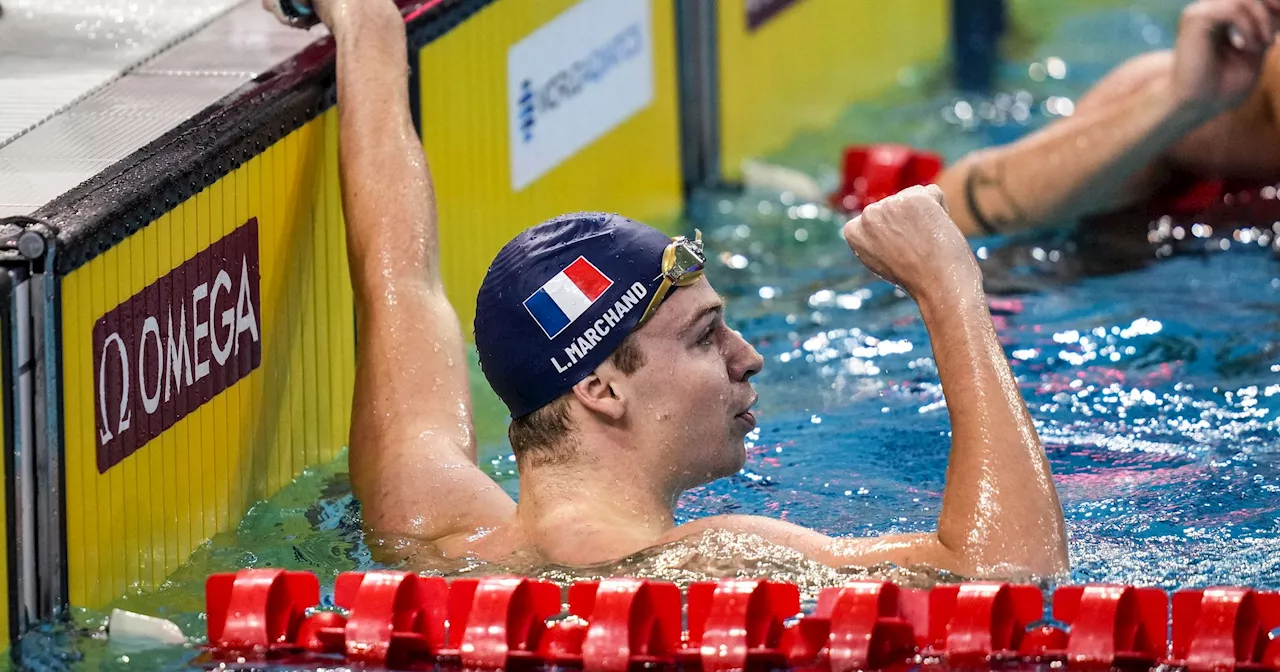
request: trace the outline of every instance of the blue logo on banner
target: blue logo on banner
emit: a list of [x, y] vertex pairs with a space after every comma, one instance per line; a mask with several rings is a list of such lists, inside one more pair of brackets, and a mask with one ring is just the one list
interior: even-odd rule
[[566, 68], [555, 73], [546, 81], [536, 86], [529, 78], [521, 81], [519, 97], [516, 102], [522, 142], [526, 144], [532, 142], [536, 115], [540, 113], [551, 113], [563, 103], [580, 95], [587, 86], [597, 84], [620, 65], [640, 55], [643, 51], [645, 40], [642, 25], [632, 24], [589, 53]]
[[532, 141], [535, 116], [535, 105], [533, 87], [531, 80], [526, 79], [521, 82], [521, 94], [518, 102], [519, 106], [519, 116], [523, 142], [528, 143]]

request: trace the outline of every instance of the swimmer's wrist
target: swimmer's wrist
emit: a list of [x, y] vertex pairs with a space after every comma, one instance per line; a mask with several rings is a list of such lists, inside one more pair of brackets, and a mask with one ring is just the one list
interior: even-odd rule
[[976, 291], [969, 287], [960, 287], [954, 286], [917, 297], [916, 302], [925, 327], [930, 335], [930, 339], [938, 343], [956, 344], [968, 340], [961, 335], [984, 330], [992, 324], [985, 294], [980, 288]]
[[1179, 91], [1170, 75], [1154, 78], [1147, 88], [1149, 99], [1156, 109], [1162, 110], [1170, 125], [1185, 133], [1197, 128], [1228, 109], [1221, 101], [1211, 96], [1198, 95], [1194, 92]]
[[910, 292], [928, 323], [931, 315], [953, 313], [968, 306], [976, 306], [985, 305], [985, 292], [983, 288], [981, 272], [975, 264], [970, 268], [956, 269], [952, 272], [944, 274], [929, 282], [915, 288]]
[[389, 26], [394, 24], [397, 30], [402, 30], [402, 19], [395, 5], [389, 0], [353, 3], [349, 0], [312, 0], [313, 6], [321, 19], [334, 35], [340, 37], [342, 33], [353, 33], [360, 29], [383, 24]]

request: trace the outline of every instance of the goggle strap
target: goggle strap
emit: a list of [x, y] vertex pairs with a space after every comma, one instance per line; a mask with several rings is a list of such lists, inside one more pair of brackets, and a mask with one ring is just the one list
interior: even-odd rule
[[649, 304], [637, 325], [643, 325], [652, 317], [664, 296], [668, 293], [672, 284], [671, 280], [664, 275], [661, 283], [655, 292]]

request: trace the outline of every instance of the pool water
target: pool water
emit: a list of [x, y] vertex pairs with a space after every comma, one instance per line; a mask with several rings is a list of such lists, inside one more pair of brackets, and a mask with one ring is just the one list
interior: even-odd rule
[[[1073, 582], [1106, 581], [1167, 588], [1235, 583], [1280, 590], [1280, 262], [1262, 245], [1206, 241], [1205, 254], [1184, 254], [1111, 276], [1085, 273], [1069, 226], [1024, 237], [973, 241], [986, 273], [997, 329], [1050, 457], [1068, 522]], [[844, 219], [819, 205], [769, 190], [697, 194], [690, 212], [714, 256], [709, 277], [727, 300], [729, 322], [764, 354], [767, 366], [758, 378], [760, 428], [749, 437], [749, 463], [739, 475], [687, 493], [676, 511], [680, 522], [722, 512], [777, 516], [835, 535], [865, 535], [934, 529], [949, 446], [947, 413], [925, 328], [912, 301], [861, 267], [839, 235]], [[800, 169], [830, 185], [841, 146], [850, 142], [897, 141], [941, 151], [949, 161], [976, 147], [1006, 142], [1044, 123], [1116, 63], [1138, 52], [1171, 44], [1179, 4], [1147, 0], [1124, 10], [1100, 10], [1064, 17], [1020, 35], [1026, 46], [1002, 70], [999, 97], [965, 99], [937, 84], [938, 73], [928, 68], [902, 72], [903, 86], [876, 103], [854, 106], [830, 129], [803, 134], [769, 160]], [[255, 507], [237, 529], [208, 543], [158, 592], [125, 596], [115, 606], [171, 617], [193, 636], [203, 635], [203, 579], [210, 572], [269, 566], [310, 570], [328, 584], [338, 572], [376, 567], [369, 545], [395, 541], [364, 538], [341, 460], [309, 471], [276, 497]], [[798, 583], [809, 593], [865, 572], [921, 585], [950, 578], [905, 568], [829, 570], [749, 539], [712, 537], [655, 550], [615, 566], [582, 572], [547, 566], [534, 571], [559, 580], [618, 572], [683, 581], [731, 574], [766, 575]], [[177, 667], [193, 653], [186, 649], [126, 653], [103, 642], [104, 612], [76, 612], [77, 631], [53, 630], [23, 646], [23, 653], [56, 669], [76, 658], [80, 667]], [[493, 396], [478, 388], [482, 466], [516, 495], [514, 464]], [[503, 569], [469, 564], [455, 573], [476, 574]], [[1060, 3], [1026, 0], [1054, 12]]]

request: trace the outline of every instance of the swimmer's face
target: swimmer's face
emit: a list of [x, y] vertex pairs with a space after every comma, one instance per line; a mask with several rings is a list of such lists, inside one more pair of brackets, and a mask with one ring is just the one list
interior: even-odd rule
[[758, 352], [724, 321], [722, 301], [705, 278], [673, 293], [635, 336], [646, 363], [628, 378], [633, 400], [627, 411], [636, 413], [629, 425], [645, 436], [646, 445], [657, 445], [662, 452], [660, 463], [671, 467], [673, 481], [684, 489], [738, 472], [745, 462], [744, 436], [757, 426], [751, 409], [757, 397], [748, 379], [761, 370], [764, 361]]

